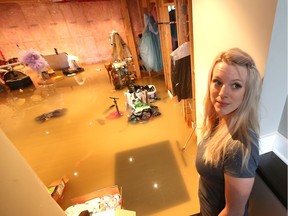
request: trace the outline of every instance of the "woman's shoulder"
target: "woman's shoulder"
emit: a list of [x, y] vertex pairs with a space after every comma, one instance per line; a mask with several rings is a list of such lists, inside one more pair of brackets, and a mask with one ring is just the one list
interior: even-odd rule
[[[252, 131], [250, 131], [249, 134], [249, 139], [250, 141], [248, 145], [247, 138], [246, 139], [242, 137], [242, 139], [231, 139], [234, 144], [226, 153], [225, 158], [225, 162], [227, 170], [232, 176], [244, 178], [245, 177], [251, 177], [255, 176], [255, 172], [258, 166], [259, 162], [259, 142], [258, 135]], [[248, 150], [249, 148], [250, 150], [250, 154], [248, 154], [248, 158], [245, 158], [245, 153], [244, 152]], [[247, 166], [243, 166], [243, 160], [247, 160], [248, 161]]]
[[251, 129], [246, 130], [248, 131], [238, 131], [233, 135], [231, 140], [234, 142], [237, 142], [241, 146], [243, 145], [247, 147], [249, 145], [251, 145], [251, 149], [254, 146], [258, 148], [259, 146], [259, 137], [258, 133], [257, 133]]

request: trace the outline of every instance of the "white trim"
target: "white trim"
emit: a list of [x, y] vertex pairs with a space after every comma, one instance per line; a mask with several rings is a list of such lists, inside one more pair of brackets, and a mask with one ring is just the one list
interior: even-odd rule
[[275, 139], [275, 143], [273, 148], [273, 152], [284, 162], [287, 164], [288, 164], [287, 149], [288, 143], [288, 139], [281, 134], [277, 132], [277, 135]]
[[260, 137], [259, 148], [260, 146], [260, 155], [268, 152], [273, 151], [273, 147], [275, 142], [275, 132], [273, 132], [273, 133], [265, 135]]
[[260, 137], [260, 145], [259, 143], [260, 149], [260, 155], [261, 155], [268, 152], [273, 151], [284, 163], [288, 164], [288, 157], [287, 150], [288, 142], [287, 138], [283, 136], [283, 135], [276, 131], [276, 132], [271, 133]]

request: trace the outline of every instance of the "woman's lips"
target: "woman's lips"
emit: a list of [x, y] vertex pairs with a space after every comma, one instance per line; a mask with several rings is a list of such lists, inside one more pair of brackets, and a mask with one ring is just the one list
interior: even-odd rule
[[218, 106], [223, 107], [225, 107], [229, 105], [229, 103], [218, 101], [216, 101], [218, 105]]

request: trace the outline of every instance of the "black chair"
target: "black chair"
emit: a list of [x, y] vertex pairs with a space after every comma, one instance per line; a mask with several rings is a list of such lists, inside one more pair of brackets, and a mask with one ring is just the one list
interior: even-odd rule
[[30, 77], [22, 72], [14, 70], [6, 72], [3, 76], [3, 79], [5, 83], [10, 89], [11, 90], [15, 90], [27, 87], [31, 85], [34, 85]]

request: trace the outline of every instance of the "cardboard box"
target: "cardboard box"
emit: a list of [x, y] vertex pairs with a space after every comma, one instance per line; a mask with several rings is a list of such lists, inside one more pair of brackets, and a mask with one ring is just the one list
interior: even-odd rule
[[113, 216], [117, 215], [121, 216], [122, 211], [120, 211], [122, 208], [122, 191], [117, 185], [105, 188], [71, 199], [71, 202], [75, 205], [68, 207], [65, 211], [66, 215], [71, 216], [77, 216], [83, 211], [88, 210], [90, 214], [90, 215], [97, 216], [106, 215], [108, 216], [113, 215]]
[[117, 209], [113, 210], [109, 210], [104, 212], [101, 212], [97, 213], [91, 215], [93, 216], [136, 216], [136, 212], [134, 211], [127, 210], [121, 209]]
[[62, 200], [64, 191], [65, 188], [67, 183], [70, 180], [65, 176], [60, 179], [53, 182], [48, 186], [48, 190], [54, 200], [58, 203]]
[[115, 186], [113, 186], [101, 189], [84, 195], [71, 199], [71, 202], [74, 204], [79, 204], [84, 203], [88, 201], [98, 197], [100, 198], [106, 196], [115, 195], [119, 195], [120, 197], [120, 204], [122, 208], [122, 192], [116, 184]]

